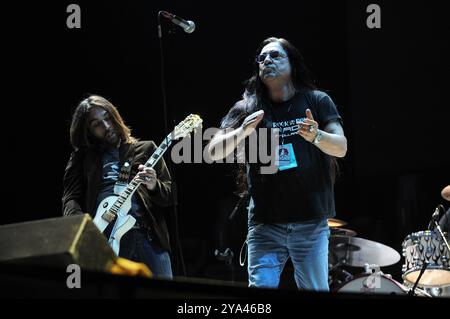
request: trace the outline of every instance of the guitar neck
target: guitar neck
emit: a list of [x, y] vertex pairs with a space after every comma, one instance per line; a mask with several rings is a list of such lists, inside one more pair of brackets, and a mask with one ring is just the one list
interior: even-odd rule
[[156, 164], [161, 158], [171, 144], [172, 142], [171, 134], [169, 134], [153, 153], [144, 165], [147, 167], [153, 168]]
[[[127, 199], [131, 197], [140, 185], [141, 183], [136, 181], [136, 175], [132, 180], [127, 186], [120, 194], [113, 205], [111, 206], [110, 211], [111, 213], [116, 214], [120, 209]], [[147, 167], [153, 168], [156, 164], [162, 157], [172, 142], [171, 134], [167, 135], [164, 140], [153, 153], [144, 165]]]

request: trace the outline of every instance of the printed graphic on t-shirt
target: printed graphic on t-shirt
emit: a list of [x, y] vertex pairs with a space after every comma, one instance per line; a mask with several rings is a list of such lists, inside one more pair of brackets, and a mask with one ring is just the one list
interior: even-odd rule
[[290, 120], [277, 122], [275, 120], [273, 123], [273, 128], [278, 128], [279, 130], [280, 137], [283, 138], [291, 136], [298, 134], [298, 132], [300, 128], [300, 124], [304, 122], [305, 122], [306, 118], [302, 117], [303, 118], [298, 118]]
[[119, 173], [119, 169], [118, 162], [111, 162], [104, 164], [103, 169], [104, 174], [103, 176], [104, 180], [110, 180], [115, 181], [118, 179]]

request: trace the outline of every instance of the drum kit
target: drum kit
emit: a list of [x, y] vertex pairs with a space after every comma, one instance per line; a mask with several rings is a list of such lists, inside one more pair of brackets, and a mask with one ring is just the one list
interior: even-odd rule
[[[412, 295], [428, 297], [450, 297], [450, 249], [447, 244], [449, 239], [448, 232], [444, 233], [440, 227], [441, 221], [431, 218], [435, 225], [429, 225], [429, 230], [417, 232], [407, 235], [402, 244], [402, 254], [404, 258], [404, 263], [402, 269], [402, 277], [403, 283], [394, 280], [391, 275], [383, 273], [379, 268], [393, 265], [399, 262], [401, 258], [400, 254], [394, 249], [381, 243], [358, 237], [355, 231], [343, 227], [348, 223], [337, 219], [329, 219], [328, 224], [330, 228], [331, 235], [329, 239], [329, 283], [332, 291], [340, 292]], [[347, 266], [353, 269], [361, 268], [365, 269], [362, 273], [355, 275], [346, 270]]]

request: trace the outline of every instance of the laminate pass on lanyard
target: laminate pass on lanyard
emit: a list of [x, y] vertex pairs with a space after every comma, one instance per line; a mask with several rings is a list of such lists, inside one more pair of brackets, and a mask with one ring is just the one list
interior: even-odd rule
[[297, 167], [297, 161], [295, 155], [295, 154], [292, 143], [290, 143], [286, 144], [278, 145], [277, 148], [275, 164], [277, 165], [279, 170], [281, 171]]

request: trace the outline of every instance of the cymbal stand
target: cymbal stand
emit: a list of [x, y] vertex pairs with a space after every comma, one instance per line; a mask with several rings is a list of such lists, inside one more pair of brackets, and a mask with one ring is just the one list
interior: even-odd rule
[[435, 225], [435, 227], [438, 231], [438, 232], [442, 238], [449, 252], [450, 252], [450, 247], [448, 242], [440, 226], [437, 221], [434, 221]]

